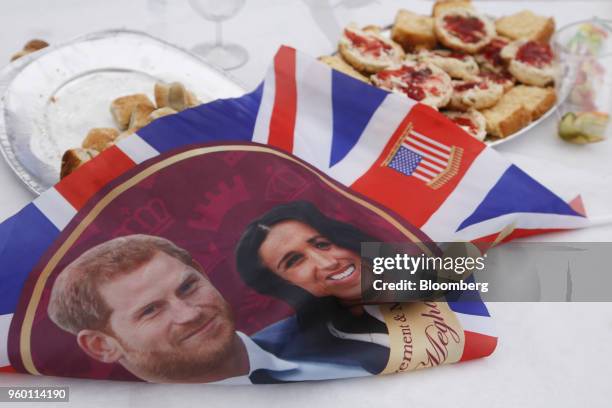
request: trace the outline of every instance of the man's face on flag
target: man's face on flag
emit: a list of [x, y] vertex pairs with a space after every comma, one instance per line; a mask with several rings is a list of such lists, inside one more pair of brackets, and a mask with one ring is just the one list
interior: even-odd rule
[[316, 297], [334, 296], [344, 300], [357, 300], [361, 298], [361, 257], [353, 251], [337, 246], [310, 226], [301, 222], [293, 220], [289, 220], [273, 225], [260, 248], [259, 253], [264, 265], [274, 273], [291, 283], [304, 289]]
[[163, 252], [159, 252], [150, 261], [133, 271], [100, 286], [101, 296], [112, 310], [109, 322], [109, 327], [112, 335], [116, 340], [122, 356], [119, 361], [129, 370], [143, 379], [184, 381], [215, 369], [226, 359], [235, 333], [235, 327], [230, 307], [210, 282], [198, 270]]

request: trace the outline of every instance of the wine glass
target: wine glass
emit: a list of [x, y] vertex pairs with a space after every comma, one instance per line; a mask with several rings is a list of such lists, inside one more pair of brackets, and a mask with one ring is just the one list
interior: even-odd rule
[[191, 7], [206, 20], [214, 21], [216, 25], [216, 35], [215, 42], [204, 43], [196, 45], [193, 50], [196, 54], [200, 55], [208, 61], [224, 69], [228, 70], [238, 68], [247, 62], [249, 57], [247, 51], [241, 46], [237, 44], [233, 44], [223, 43], [222, 32], [222, 21], [226, 20], [236, 15], [240, 9], [244, 6], [246, 0], [189, 0]]

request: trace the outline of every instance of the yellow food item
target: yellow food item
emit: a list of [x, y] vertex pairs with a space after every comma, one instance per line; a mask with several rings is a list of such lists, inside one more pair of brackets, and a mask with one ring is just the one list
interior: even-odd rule
[[559, 136], [565, 141], [576, 144], [585, 144], [599, 142], [605, 139], [605, 135], [609, 122], [609, 114], [601, 112], [585, 112], [575, 113], [569, 112], [564, 115], [559, 125]]

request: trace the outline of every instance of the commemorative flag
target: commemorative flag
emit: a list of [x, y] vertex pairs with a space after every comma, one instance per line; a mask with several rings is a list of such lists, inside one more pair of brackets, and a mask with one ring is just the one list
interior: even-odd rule
[[[110, 148], [63, 180], [0, 225], [0, 328], [0, 371], [12, 371], [6, 346], [13, 315], [29, 273], [77, 214], [107, 184], [124, 173], [153, 160], [158, 156], [186, 146], [228, 142], [268, 145], [297, 157], [340, 184], [390, 210], [423, 232], [434, 241], [495, 241], [550, 231], [584, 227], [589, 224], [579, 199], [569, 202], [558, 196], [491, 148], [470, 136], [443, 115], [402, 95], [392, 94], [349, 77], [289, 47], [282, 47], [276, 55], [263, 83], [253, 91], [239, 98], [217, 100], [177, 114], [161, 118]], [[485, 356], [493, 352], [497, 341], [487, 309], [481, 301], [463, 303], [447, 302], [465, 332], [463, 351], [456, 356], [459, 361]], [[290, 178], [284, 181], [289, 185], [296, 181]]]

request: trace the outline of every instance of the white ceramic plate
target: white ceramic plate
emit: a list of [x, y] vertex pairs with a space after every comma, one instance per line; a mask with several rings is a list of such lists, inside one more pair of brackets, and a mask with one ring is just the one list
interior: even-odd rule
[[109, 110], [112, 100], [121, 96], [138, 93], [147, 94], [154, 102], [153, 91], [156, 81], [180, 81], [203, 102], [242, 95], [245, 90], [224, 73], [203, 62], [200, 58], [180, 48], [140, 32], [114, 30], [86, 35], [68, 43], [48, 48], [10, 64], [0, 72], [0, 147], [10, 166], [32, 191], [41, 193], [59, 181], [61, 158], [65, 150], [79, 146], [89, 130], [95, 127], [116, 127]]

